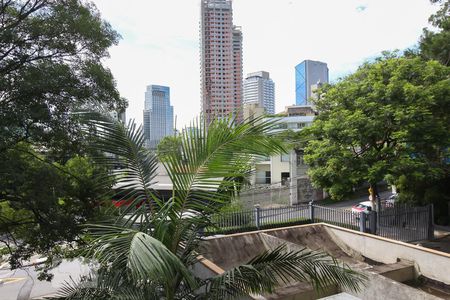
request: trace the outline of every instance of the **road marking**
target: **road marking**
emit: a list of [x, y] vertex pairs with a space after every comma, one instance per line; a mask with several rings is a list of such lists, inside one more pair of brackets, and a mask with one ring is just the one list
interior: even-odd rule
[[15, 278], [1, 278], [0, 280], [0, 284], [7, 284], [16, 282], [26, 279], [26, 277], [19, 277]]

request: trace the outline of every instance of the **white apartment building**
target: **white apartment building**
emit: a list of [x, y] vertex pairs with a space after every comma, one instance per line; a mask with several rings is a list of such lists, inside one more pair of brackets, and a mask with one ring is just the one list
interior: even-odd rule
[[[287, 184], [291, 178], [292, 168], [291, 163], [292, 153], [287, 153], [289, 154], [276, 155], [264, 158], [264, 159], [256, 163], [255, 170], [255, 175], [254, 184]], [[276, 119], [277, 124], [273, 132], [275, 133], [287, 130], [298, 131], [311, 125], [315, 116], [287, 116], [285, 117], [274, 117], [271, 119]], [[296, 173], [297, 176], [301, 176], [306, 175], [307, 166], [303, 163], [303, 159], [300, 154], [296, 159], [299, 161], [296, 164], [299, 169]]]
[[[255, 173], [252, 182], [255, 187], [260, 187], [265, 186], [275, 188], [285, 186], [290, 188], [289, 196], [291, 205], [301, 202], [306, 202], [323, 198], [323, 192], [313, 188], [307, 175], [308, 165], [303, 161], [303, 150], [291, 150], [290, 153], [278, 155], [263, 158], [255, 163]], [[311, 125], [314, 119], [317, 114], [314, 110], [312, 106], [305, 105], [303, 106], [290, 106], [286, 107], [285, 116], [279, 117], [270, 117], [277, 122], [272, 133], [278, 133], [286, 130], [290, 130], [297, 132]]]
[[267, 114], [275, 114], [275, 84], [269, 76], [269, 73], [264, 71], [258, 71], [260, 72], [249, 73], [244, 81], [244, 105], [254, 103], [258, 103], [260, 107], [264, 108]]

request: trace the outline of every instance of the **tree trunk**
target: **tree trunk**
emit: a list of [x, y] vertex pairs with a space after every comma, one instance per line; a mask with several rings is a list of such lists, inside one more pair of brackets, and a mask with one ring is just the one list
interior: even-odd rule
[[378, 210], [377, 204], [377, 200], [376, 194], [377, 194], [376, 190], [377, 188], [376, 184], [369, 183], [369, 190], [368, 188], [369, 194], [369, 200], [371, 201], [371, 205], [373, 210]]

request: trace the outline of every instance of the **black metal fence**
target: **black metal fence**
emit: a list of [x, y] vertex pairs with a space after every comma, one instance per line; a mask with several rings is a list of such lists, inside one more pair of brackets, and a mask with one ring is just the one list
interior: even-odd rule
[[290, 206], [274, 208], [261, 208], [257, 206], [252, 210], [244, 210], [237, 212], [228, 212], [213, 216], [212, 219], [214, 226], [207, 229], [205, 233], [210, 234], [221, 234], [254, 230], [272, 228], [293, 225], [311, 223], [308, 205], [299, 205], [297, 206]]
[[433, 234], [432, 217], [433, 213], [431, 205], [420, 207], [414, 207], [398, 204], [396, 205], [385, 209], [378, 213], [378, 225], [376, 234], [385, 237], [407, 242], [423, 240], [431, 238]]
[[240, 232], [253, 230], [257, 229], [255, 221], [255, 210], [244, 210], [237, 212], [228, 212], [215, 215], [212, 218], [212, 222], [214, 226], [207, 228], [206, 233], [211, 234]]
[[323, 222], [355, 230], [360, 230], [360, 221], [361, 217], [359, 213], [354, 213], [350, 210], [346, 210], [336, 209], [320, 206], [311, 206], [312, 211], [312, 221], [316, 223], [317, 222]]
[[384, 208], [380, 213], [374, 212], [376, 211], [356, 213], [349, 210], [337, 209], [309, 204], [310, 205], [302, 205], [273, 208], [261, 208], [257, 206], [253, 209], [244, 210], [237, 212], [230, 212], [212, 216], [212, 221], [214, 225], [205, 230], [205, 234], [223, 234], [294, 225], [322, 222], [350, 229], [366, 232], [393, 239], [407, 242], [430, 239], [433, 237], [432, 215], [433, 213], [431, 205], [423, 207], [413, 207], [405, 205], [397, 205]]

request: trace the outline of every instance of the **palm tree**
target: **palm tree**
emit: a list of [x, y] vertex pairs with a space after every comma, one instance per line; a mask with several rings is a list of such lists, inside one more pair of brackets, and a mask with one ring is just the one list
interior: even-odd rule
[[132, 203], [121, 210], [119, 217], [111, 223], [89, 225], [90, 247], [84, 255], [99, 264], [94, 275], [84, 278], [79, 282], [69, 282], [59, 293], [60, 298], [73, 299], [215, 299], [232, 298], [243, 295], [273, 292], [274, 288], [281, 284], [296, 281], [309, 281], [317, 288], [337, 284], [357, 291], [363, 279], [360, 275], [324, 254], [305, 250], [289, 252], [284, 246], [262, 253], [247, 263], [227, 271], [215, 277], [203, 280], [196, 277], [192, 268], [199, 260], [198, 251], [202, 238], [200, 233], [202, 229], [211, 225], [211, 217], [221, 205], [228, 204], [242, 185], [243, 179], [248, 176], [249, 165], [254, 157], [283, 152], [283, 148], [279, 141], [267, 134], [274, 124], [258, 119], [239, 124], [232, 118], [225, 120], [217, 120], [207, 126], [201, 121], [194, 122], [195, 130], [185, 131], [180, 137], [179, 147], [167, 151], [162, 162], [173, 184], [171, 199], [163, 201], [151, 187], [156, 175], [158, 157], [145, 148], [142, 130], [131, 122], [127, 127], [119, 123], [104, 121], [96, 121], [99, 139], [96, 148], [102, 152], [111, 153], [97, 161], [108, 167], [123, 166], [111, 173], [122, 192], [123, 199], [133, 199]]

